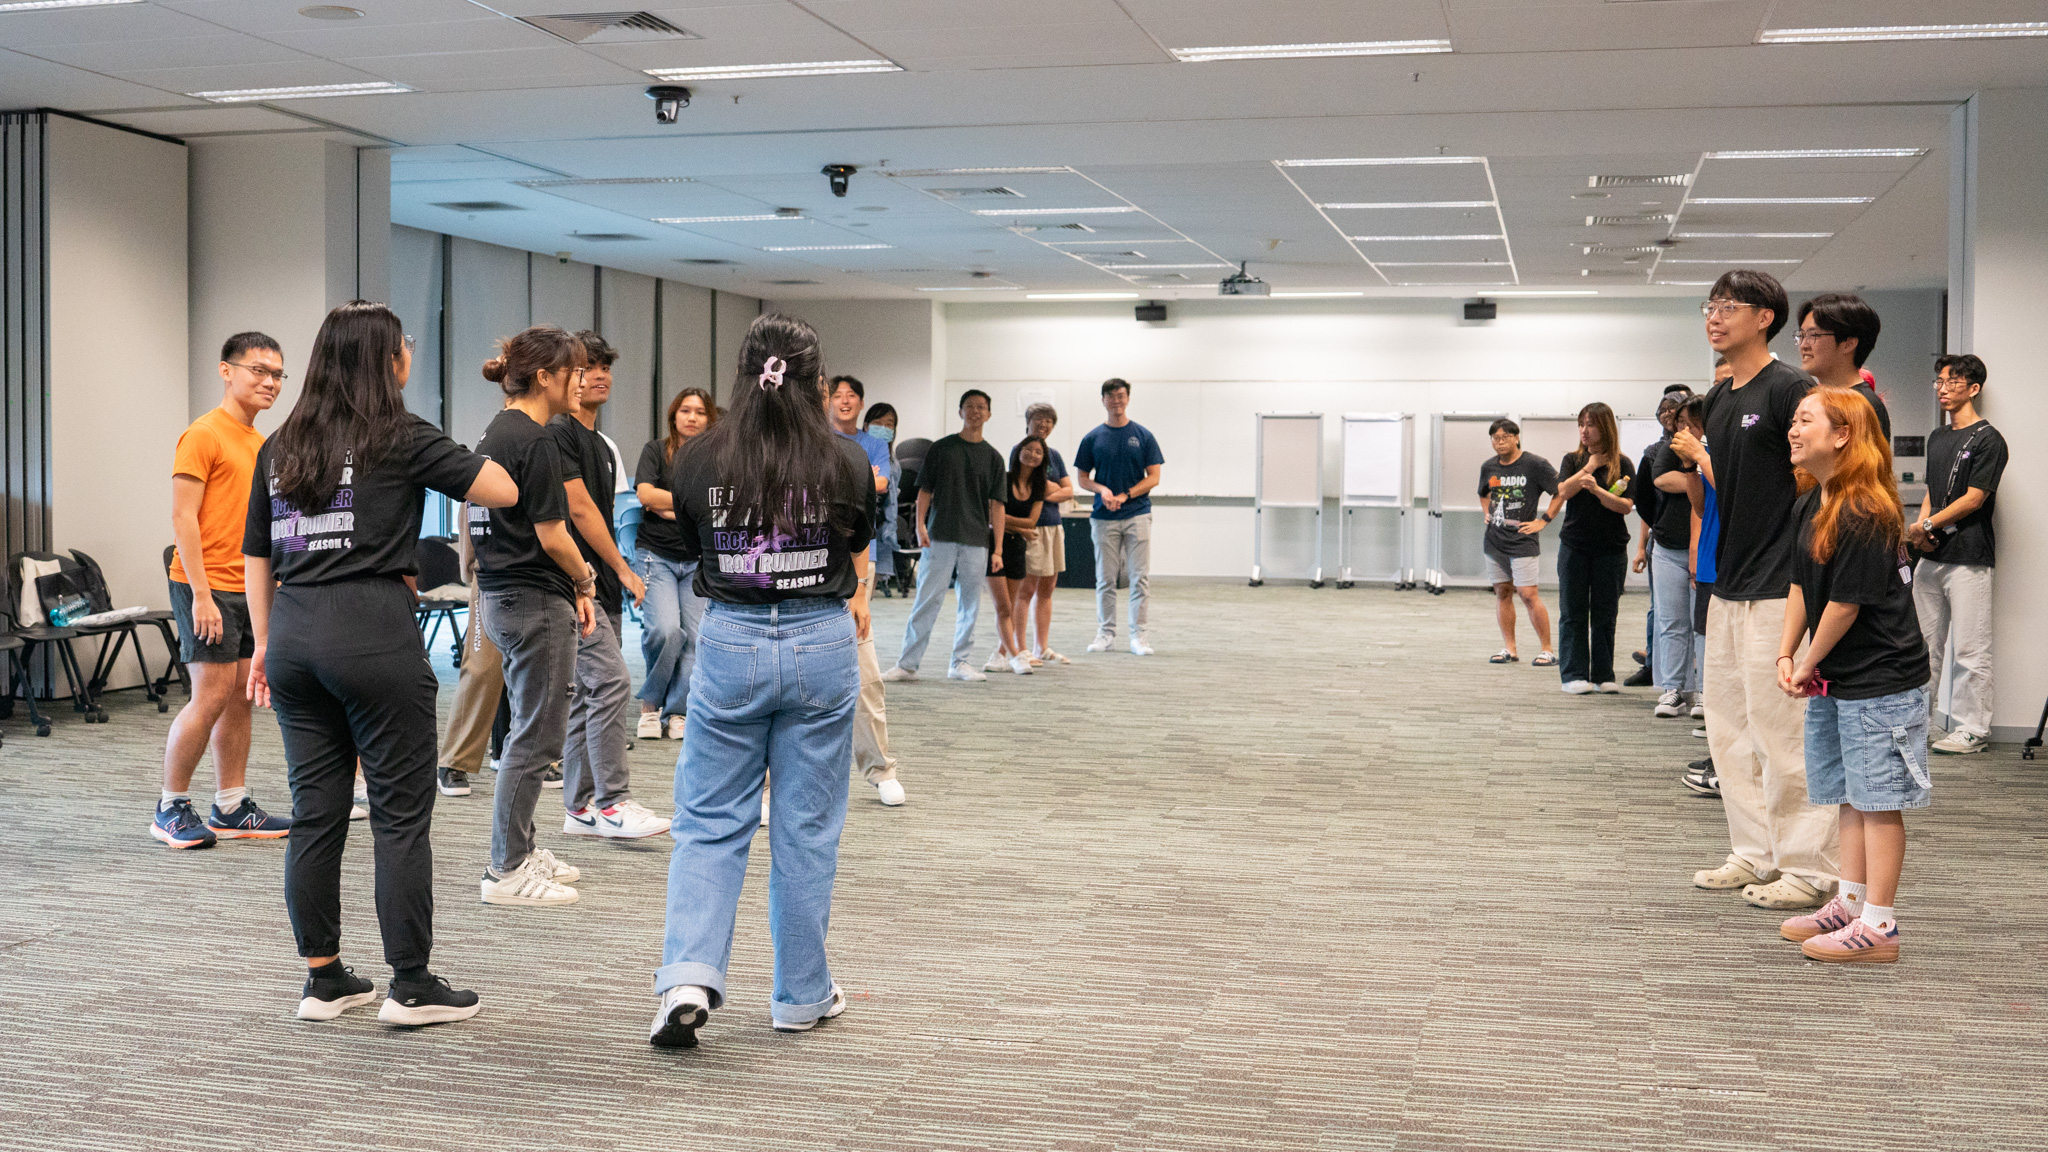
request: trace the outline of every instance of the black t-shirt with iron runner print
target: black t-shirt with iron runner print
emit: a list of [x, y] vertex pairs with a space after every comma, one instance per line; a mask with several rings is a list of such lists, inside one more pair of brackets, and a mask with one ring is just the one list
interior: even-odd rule
[[731, 480], [718, 474], [715, 451], [677, 452], [673, 494], [684, 562], [698, 562], [692, 588], [699, 597], [731, 604], [770, 604], [792, 599], [822, 597], [849, 599], [858, 589], [851, 556], [867, 549], [873, 535], [872, 475], [864, 452], [850, 440], [834, 436], [846, 461], [852, 501], [835, 510], [843, 527], [835, 530], [826, 505], [806, 502], [796, 533], [726, 523]]
[[1798, 544], [1791, 559], [1791, 582], [1801, 590], [1808, 638], [1812, 636], [1829, 601], [1858, 605], [1858, 615], [1837, 643], [1817, 665], [1817, 675], [1829, 681], [1828, 696], [1849, 700], [1873, 699], [1917, 688], [1930, 680], [1930, 660], [1920, 629], [1911, 589], [1912, 567], [1903, 543], [1889, 543], [1874, 525], [1853, 520], [1845, 509], [1838, 524], [1836, 548], [1828, 563], [1815, 561], [1811, 549], [1813, 522], [1822, 498], [1817, 486], [1797, 498], [1793, 515]]
[[274, 493], [275, 439], [260, 450], [253, 475], [242, 547], [243, 555], [268, 558], [275, 578], [288, 586], [320, 585], [367, 578], [416, 576], [416, 551], [421, 527], [424, 493], [428, 488], [458, 500], [464, 499], [483, 467], [484, 458], [465, 449], [418, 416], [412, 416], [395, 444], [375, 464], [361, 468], [351, 458], [343, 463], [338, 487], [324, 510], [308, 515]]

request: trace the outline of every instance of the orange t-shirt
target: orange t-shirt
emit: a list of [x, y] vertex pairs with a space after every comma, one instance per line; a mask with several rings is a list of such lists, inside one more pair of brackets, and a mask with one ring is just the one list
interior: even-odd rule
[[[264, 434], [235, 420], [218, 407], [192, 423], [180, 437], [175, 452], [173, 474], [194, 477], [206, 485], [198, 517], [207, 582], [213, 591], [240, 593], [245, 591], [243, 541], [247, 509], [258, 452], [265, 440]], [[171, 580], [190, 584], [181, 556], [175, 553], [169, 570]]]

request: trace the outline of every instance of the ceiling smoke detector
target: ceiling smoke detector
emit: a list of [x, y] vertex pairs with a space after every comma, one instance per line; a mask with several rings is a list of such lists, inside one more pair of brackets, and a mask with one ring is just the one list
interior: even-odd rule
[[588, 44], [634, 43], [701, 38], [696, 34], [645, 11], [616, 11], [610, 12], [579, 13], [520, 17], [521, 21], [571, 43]]

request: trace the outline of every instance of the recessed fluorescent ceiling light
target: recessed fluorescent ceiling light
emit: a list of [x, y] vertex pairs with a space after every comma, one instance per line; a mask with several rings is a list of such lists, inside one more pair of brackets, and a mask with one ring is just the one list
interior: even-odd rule
[[1381, 243], [1415, 241], [1489, 241], [1505, 239], [1501, 234], [1447, 234], [1441, 235], [1371, 236], [1352, 236], [1351, 240], [1363, 243]]
[[1676, 258], [1666, 257], [1661, 262], [1667, 264], [1698, 264], [1722, 266], [1741, 266], [1761, 264], [1782, 264], [1793, 265], [1805, 263], [1799, 259], [1739, 259], [1717, 260], [1689, 258]]
[[807, 219], [799, 215], [767, 214], [749, 214], [743, 215], [666, 218], [655, 218], [653, 222], [672, 225], [785, 220], [798, 220]]
[[1587, 290], [1517, 290], [1492, 292], [1487, 295], [1501, 297], [1574, 297], [1599, 295], [1597, 290], [1585, 289]]
[[1772, 29], [1763, 30], [1758, 37], [1758, 43], [1832, 43], [1878, 41], [2024, 38], [2048, 36], [2048, 21], [2025, 22]]
[[1269, 298], [1296, 299], [1331, 298], [1355, 298], [1362, 297], [1366, 294], [1361, 291], [1298, 291], [1294, 292], [1277, 291], [1269, 293]]
[[1228, 263], [1210, 262], [1208, 263], [1159, 264], [1141, 264], [1127, 263], [1098, 265], [1104, 268], [1114, 270], [1152, 270], [1230, 268], [1235, 266]]
[[704, 81], [892, 72], [903, 71], [900, 66], [888, 60], [851, 60], [663, 69], [645, 69], [645, 74], [669, 82]]
[[415, 91], [410, 86], [385, 81], [373, 82], [194, 92], [186, 95], [216, 103], [233, 103], [280, 100], [409, 93]]
[[766, 252], [836, 251], [868, 250], [891, 249], [892, 245], [877, 243], [867, 244], [792, 246], [780, 246], [764, 247], [760, 250]]
[[1484, 158], [1469, 156], [1428, 156], [1424, 157], [1397, 157], [1301, 159], [1279, 161], [1280, 166], [1286, 167], [1421, 165], [1482, 163]]
[[960, 175], [1011, 174], [1054, 174], [1068, 172], [1069, 168], [1062, 166], [1038, 166], [1034, 167], [999, 167], [899, 170], [889, 170], [880, 174], [896, 178], [917, 178]]
[[1730, 160], [1859, 158], [1909, 158], [1925, 155], [1928, 150], [1924, 148], [1819, 148], [1803, 149], [1711, 151], [1704, 154], [1706, 159]]
[[1466, 261], [1456, 262], [1434, 261], [1404, 262], [1374, 261], [1375, 266], [1381, 268], [1432, 267], [1504, 267], [1505, 261]]
[[1490, 208], [1495, 206], [1494, 201], [1483, 201], [1379, 202], [1333, 203], [1318, 204], [1319, 208], [1330, 210], [1391, 209], [1451, 209]]
[[1674, 234], [1676, 239], [1685, 240], [1708, 239], [1823, 239], [1832, 237], [1835, 233], [1829, 232], [1686, 232]]
[[22, 11], [62, 9], [133, 4], [142, 0], [13, 0], [13, 2], [0, 3], [0, 13]]
[[988, 291], [1015, 291], [1020, 290], [1014, 286], [958, 286], [956, 287], [919, 287], [914, 290], [922, 292], [965, 292]]
[[1679, 281], [1662, 280], [1651, 282], [1661, 286], [1712, 286], [1717, 281]]
[[1022, 209], [1007, 208], [974, 210], [974, 215], [1001, 217], [1041, 216], [1066, 216], [1088, 214], [1119, 214], [1136, 212], [1137, 208], [1129, 206], [1109, 206], [1060, 209], [1046, 209], [1042, 208]]
[[1835, 205], [1866, 204], [1874, 201], [1875, 197], [1689, 197], [1685, 203], [1701, 205]]
[[1179, 48], [1168, 50], [1180, 62], [1206, 62], [1227, 60], [1311, 58], [1446, 53], [1453, 51], [1449, 39], [1375, 41]]
[[1139, 294], [1134, 292], [1069, 292], [1065, 293], [1028, 293], [1026, 299], [1041, 300], [1117, 300], [1138, 298]]

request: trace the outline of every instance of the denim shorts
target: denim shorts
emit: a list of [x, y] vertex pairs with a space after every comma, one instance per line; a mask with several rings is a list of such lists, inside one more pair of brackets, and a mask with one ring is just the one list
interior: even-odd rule
[[1895, 811], [1929, 806], [1931, 795], [1927, 743], [1927, 698], [1923, 687], [1865, 700], [1840, 700], [1822, 695], [1806, 701], [1804, 741], [1805, 770], [1810, 803], [1824, 806], [1849, 805], [1860, 812]]

